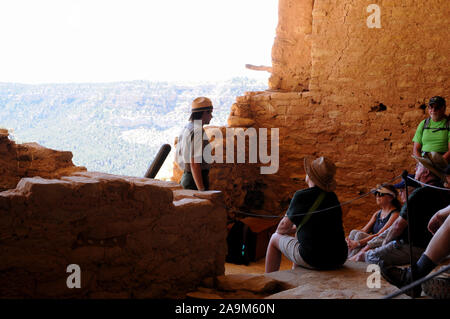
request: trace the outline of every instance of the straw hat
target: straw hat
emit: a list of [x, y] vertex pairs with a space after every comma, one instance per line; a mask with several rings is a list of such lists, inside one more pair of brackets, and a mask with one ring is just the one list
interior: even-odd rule
[[425, 157], [418, 157], [414, 155], [412, 155], [414, 159], [420, 163], [435, 175], [441, 179], [443, 179], [445, 175], [444, 172], [448, 164], [446, 160], [444, 159], [440, 153], [434, 152], [430, 152], [425, 154]]
[[213, 109], [213, 107], [212, 103], [210, 99], [206, 97], [197, 97], [197, 98], [193, 100], [191, 110], [192, 113], [197, 112], [201, 112], [207, 110]]
[[304, 165], [306, 173], [316, 186], [328, 192], [334, 191], [336, 188], [336, 182], [334, 178], [336, 171], [336, 167], [334, 163], [328, 158], [323, 156], [316, 159], [310, 156], [306, 156], [304, 160]]

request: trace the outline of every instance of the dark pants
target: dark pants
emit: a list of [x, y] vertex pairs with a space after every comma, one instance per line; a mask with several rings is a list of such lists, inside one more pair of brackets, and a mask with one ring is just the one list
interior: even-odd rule
[[[198, 189], [195, 183], [193, 176], [191, 172], [187, 172], [185, 171], [182, 176], [180, 183], [183, 188], [185, 189], [198, 190]], [[203, 183], [205, 187], [205, 190], [209, 190], [209, 170], [202, 170], [202, 175]]]

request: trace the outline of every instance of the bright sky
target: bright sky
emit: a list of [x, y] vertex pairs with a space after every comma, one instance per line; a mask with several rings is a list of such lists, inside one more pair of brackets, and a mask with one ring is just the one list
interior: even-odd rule
[[0, 0], [0, 82], [41, 83], [70, 82], [102, 82], [140, 80], [171, 80], [186, 81], [213, 80], [229, 78], [234, 76], [269, 77], [267, 72], [246, 70], [244, 64], [271, 65], [271, 53], [278, 17], [278, 0], [38, 0]]

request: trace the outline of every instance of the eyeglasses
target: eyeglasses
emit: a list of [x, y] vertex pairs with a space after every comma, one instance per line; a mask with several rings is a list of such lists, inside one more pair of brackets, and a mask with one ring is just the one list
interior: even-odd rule
[[377, 191], [377, 192], [374, 193], [375, 197], [382, 197], [386, 195], [387, 195], [389, 194], [382, 193]]
[[443, 105], [432, 104], [427, 106], [429, 107], [427, 108], [432, 109], [439, 110], [443, 108]]

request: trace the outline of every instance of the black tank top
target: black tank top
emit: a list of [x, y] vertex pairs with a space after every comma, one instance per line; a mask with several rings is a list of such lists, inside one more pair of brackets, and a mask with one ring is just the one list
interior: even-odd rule
[[382, 210], [379, 211], [377, 215], [376, 220], [372, 228], [372, 234], [376, 234], [377, 233], [382, 229], [389, 219], [393, 212], [398, 211], [398, 209], [393, 209], [385, 218], [381, 219], [381, 214]]

